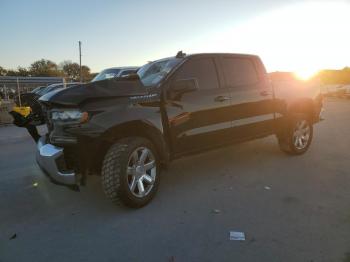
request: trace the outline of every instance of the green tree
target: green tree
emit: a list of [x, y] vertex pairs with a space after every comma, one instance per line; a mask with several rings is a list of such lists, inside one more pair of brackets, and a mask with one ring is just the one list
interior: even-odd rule
[[26, 68], [22, 67], [18, 67], [17, 71], [17, 75], [20, 76], [25, 76], [23, 77], [27, 76], [30, 76], [30, 73]]
[[342, 69], [344, 70], [322, 70], [319, 74], [318, 76], [320, 77], [322, 83], [327, 84], [349, 84], [350, 82], [350, 70], [347, 68]]
[[0, 76], [6, 76], [7, 74], [7, 70], [0, 66]]
[[73, 63], [70, 61], [65, 61], [61, 63], [60, 66], [61, 67], [65, 77], [66, 77], [71, 80], [75, 81], [79, 80], [80, 74], [80, 69], [79, 64], [75, 63]]
[[[70, 61], [65, 61], [59, 64], [61, 65], [59, 66], [63, 72], [64, 76], [68, 78], [69, 80], [74, 81], [80, 81], [80, 67], [78, 63], [74, 63]], [[92, 78], [92, 76], [90, 72], [90, 68], [87, 66], [83, 65], [82, 68], [82, 80], [83, 82], [90, 81]]]
[[92, 80], [92, 76], [90, 70], [91, 69], [87, 66], [83, 65], [82, 68], [82, 81], [84, 82], [88, 82]]
[[[11, 69], [7, 70], [0, 66], [0, 76], [22, 76], [55, 77], [64, 77], [68, 79], [66, 80], [73, 81], [80, 81], [80, 68], [78, 63], [74, 63], [68, 60], [64, 61], [58, 65], [50, 60], [43, 59], [33, 62], [29, 68], [19, 66], [16, 71]], [[87, 82], [91, 80], [96, 74], [92, 74], [89, 67], [83, 64], [82, 69], [82, 78], [83, 82]]]
[[34, 76], [50, 77], [61, 76], [61, 72], [58, 69], [58, 68], [57, 64], [49, 60], [42, 59], [32, 63], [29, 69], [31, 75]]
[[7, 71], [6, 75], [9, 76], [18, 76], [18, 72], [15, 70], [10, 69], [8, 70]]

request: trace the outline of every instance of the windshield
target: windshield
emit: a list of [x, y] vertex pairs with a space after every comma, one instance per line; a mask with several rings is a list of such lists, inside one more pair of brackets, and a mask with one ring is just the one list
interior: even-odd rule
[[50, 85], [42, 89], [37, 92], [38, 95], [43, 95], [49, 92], [58, 86], [62, 85], [60, 84], [54, 84]]
[[35, 93], [35, 94], [39, 92], [41, 90], [45, 88], [45, 86], [40, 86], [36, 88], [31, 91], [31, 93]]
[[165, 59], [153, 62], [151, 62], [141, 67], [137, 72], [138, 76], [139, 74], [140, 79], [145, 86], [153, 86], [158, 84], [175, 66], [179, 64], [182, 59], [174, 58], [168, 58], [170, 59]]
[[113, 68], [109, 69], [106, 69], [99, 73], [91, 82], [99, 81], [116, 77], [119, 73], [121, 69]]
[[129, 70], [125, 70], [120, 73], [120, 77], [121, 77], [134, 73], [136, 73], [137, 70], [135, 69], [127, 69]]

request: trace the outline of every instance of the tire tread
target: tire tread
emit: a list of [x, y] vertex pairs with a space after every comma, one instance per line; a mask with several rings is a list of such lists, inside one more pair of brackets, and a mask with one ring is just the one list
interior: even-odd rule
[[[154, 187], [154, 192], [150, 193], [145, 199], [136, 199], [132, 196], [130, 196], [128, 185], [124, 182], [120, 180], [126, 176], [126, 167], [128, 163], [130, 151], [131, 151], [136, 147], [143, 145], [145, 145], [152, 149], [155, 154], [156, 154], [152, 143], [148, 140], [144, 138], [140, 137], [128, 137], [118, 141], [110, 147], [106, 154], [104, 158], [102, 167], [101, 172], [101, 181], [104, 193], [112, 202], [118, 205], [123, 204], [130, 207], [137, 208], [141, 207], [145, 205], [152, 199], [156, 192], [158, 187], [158, 182]], [[159, 182], [159, 170], [157, 176]], [[158, 170], [160, 168], [158, 165]]]

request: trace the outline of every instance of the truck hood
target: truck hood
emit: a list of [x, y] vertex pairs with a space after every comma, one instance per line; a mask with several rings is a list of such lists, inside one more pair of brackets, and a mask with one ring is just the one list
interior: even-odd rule
[[67, 106], [77, 106], [87, 100], [96, 99], [116, 97], [145, 95], [148, 94], [147, 89], [140, 80], [134, 80], [113, 78], [101, 81], [98, 81], [79, 85], [68, 88], [64, 88], [56, 90], [42, 96], [39, 100], [43, 102], [62, 105]]

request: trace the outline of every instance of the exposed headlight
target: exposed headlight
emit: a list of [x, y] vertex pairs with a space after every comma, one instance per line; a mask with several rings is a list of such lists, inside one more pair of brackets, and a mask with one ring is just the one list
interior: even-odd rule
[[52, 111], [52, 113], [51, 117], [53, 121], [65, 121], [69, 122], [71, 121], [83, 123], [87, 122], [88, 118], [88, 113], [86, 112], [82, 112], [78, 110], [63, 110], [61, 111]]

